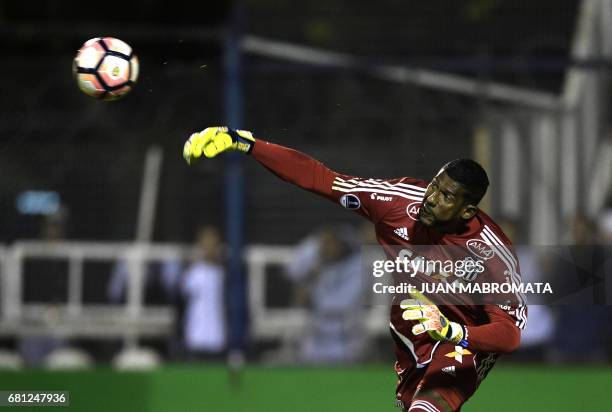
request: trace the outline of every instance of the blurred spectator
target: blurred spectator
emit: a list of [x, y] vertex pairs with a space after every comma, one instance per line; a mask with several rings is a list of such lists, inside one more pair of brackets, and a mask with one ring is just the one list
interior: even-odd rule
[[[610, 206], [604, 210], [598, 220], [598, 225], [600, 229], [600, 237], [602, 246], [605, 252], [604, 257], [605, 261], [604, 266], [604, 270], [601, 277], [602, 285], [601, 290], [604, 295], [605, 303], [608, 309], [608, 312], [612, 312], [612, 206]], [[608, 314], [609, 317], [612, 321], [612, 314]], [[612, 341], [612, 336], [609, 337]], [[612, 352], [612, 347], [610, 349]]]
[[67, 208], [62, 205], [55, 213], [45, 216], [43, 222], [41, 232], [41, 240], [54, 241], [65, 239], [67, 222], [69, 216]]
[[[598, 221], [598, 225], [600, 229], [600, 239], [604, 253], [604, 263], [602, 272], [598, 275], [600, 284], [598, 285], [601, 294], [600, 298], [604, 300], [601, 310], [604, 312], [603, 317], [606, 325], [612, 325], [612, 208], [608, 207], [602, 213]], [[612, 328], [606, 327], [604, 333], [605, 345], [607, 349], [608, 360], [612, 359]]]
[[[58, 322], [61, 315], [58, 305], [65, 304], [67, 293], [67, 281], [65, 265], [60, 261], [46, 259], [30, 262], [27, 266], [27, 271], [24, 275], [24, 301], [29, 302], [35, 302], [45, 305], [44, 315], [47, 326], [52, 330], [54, 324]], [[60, 335], [50, 334], [43, 336], [29, 336], [21, 337], [18, 341], [18, 349], [24, 361], [27, 366], [36, 367], [42, 366], [46, 358], [55, 351], [59, 350], [67, 345], [66, 339]], [[53, 242], [63, 240], [65, 236], [65, 229], [68, 217], [68, 213], [66, 207], [60, 207], [56, 213], [44, 216], [41, 228], [40, 235], [41, 241]]]
[[[183, 262], [179, 259], [145, 264], [144, 271], [143, 305], [160, 305], [169, 304], [175, 307], [178, 318], [181, 318], [184, 307], [179, 284], [184, 266]], [[109, 302], [116, 304], [124, 304], [127, 299], [129, 269], [128, 260], [119, 260], [113, 266], [110, 279], [106, 289], [106, 295]], [[165, 344], [168, 357], [175, 358], [182, 356], [183, 351], [182, 326], [177, 322], [173, 332]], [[129, 354], [126, 362], [129, 364], [131, 358]], [[119, 353], [120, 360], [123, 359]], [[163, 348], [158, 348], [163, 352]], [[122, 360], [120, 364], [124, 364]]]
[[[566, 239], [569, 243], [567, 253], [554, 260], [551, 265], [550, 278], [563, 298], [556, 311], [556, 317], [554, 345], [551, 360], [558, 362], [599, 362], [607, 359], [608, 351], [607, 347], [610, 321], [607, 317], [608, 308], [604, 305], [605, 299], [605, 290], [603, 282], [605, 251], [596, 227], [592, 221], [583, 216], [575, 216], [570, 223]], [[580, 333], [568, 333], [568, 328], [580, 328]], [[589, 342], [587, 349], [584, 342]]]
[[[178, 284], [181, 272], [183, 268], [181, 262], [176, 260], [169, 260], [154, 265], [152, 264], [146, 265], [144, 277], [144, 304], [163, 304], [173, 301], [178, 290]], [[127, 260], [119, 260], [113, 267], [109, 283], [106, 292], [109, 301], [113, 303], [122, 303], [126, 301], [127, 285], [129, 270]]]
[[[179, 259], [174, 259], [158, 262], [145, 262], [144, 266], [143, 293], [143, 305], [173, 305], [176, 310], [177, 317], [181, 318], [184, 307], [179, 284], [184, 267], [184, 263]], [[109, 302], [116, 304], [123, 304], [127, 301], [129, 270], [129, 263], [125, 258], [114, 263], [109, 281], [106, 288], [106, 296]], [[161, 353], [165, 350], [170, 358], [180, 358], [183, 353], [182, 325], [177, 321], [176, 326], [166, 342], [156, 342], [162, 346], [157, 348]], [[130, 367], [132, 361], [141, 362], [137, 359], [148, 359], [150, 355], [143, 355], [129, 345], [126, 349], [116, 356], [117, 365], [120, 369]], [[139, 358], [141, 354], [145, 358]], [[156, 360], [150, 364], [156, 364]]]
[[[546, 352], [553, 337], [554, 329], [554, 320], [552, 311], [550, 307], [542, 304], [530, 304], [528, 300], [529, 318], [525, 329], [521, 335], [521, 342], [519, 350], [513, 357], [517, 359], [532, 361], [540, 361], [544, 360]], [[519, 234], [519, 227], [514, 219], [501, 217], [498, 221], [504, 232], [513, 244], [519, 261], [519, 265], [523, 283], [527, 283], [544, 282], [546, 277], [540, 261], [541, 257], [538, 250], [534, 247], [521, 242]]]
[[341, 228], [326, 228], [307, 238], [297, 247], [295, 259], [288, 269], [288, 275], [300, 285], [297, 301], [307, 302], [310, 314], [309, 323], [304, 334], [299, 337], [299, 357], [302, 362], [326, 363], [350, 362], [359, 358], [363, 350], [364, 344], [363, 316], [364, 312], [363, 291], [364, 282], [361, 276], [361, 257], [358, 247], [359, 234], [349, 227]]
[[223, 263], [223, 247], [219, 233], [217, 229], [209, 226], [199, 230], [196, 239], [197, 250], [195, 259], [182, 276], [180, 289], [184, 300], [184, 318], [182, 323], [185, 348], [187, 352], [187, 358], [191, 360], [222, 360], [226, 349], [227, 338], [224, 287], [225, 269]]

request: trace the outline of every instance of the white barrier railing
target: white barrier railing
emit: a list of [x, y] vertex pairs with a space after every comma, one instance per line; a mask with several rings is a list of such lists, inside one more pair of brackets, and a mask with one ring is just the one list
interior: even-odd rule
[[[251, 317], [251, 332], [254, 338], [274, 338], [299, 334], [306, 327], [308, 319], [308, 311], [303, 308], [269, 308], [266, 302], [266, 286], [268, 273], [265, 267], [271, 265], [280, 265], [285, 266], [293, 260], [293, 247], [255, 245], [248, 248], [246, 256], [249, 269], [249, 305]], [[383, 305], [374, 305], [364, 312], [365, 330], [370, 334], [377, 334], [388, 333], [388, 307]], [[363, 276], [360, 272], [354, 276]]]
[[[173, 309], [168, 306], [144, 306], [145, 264], [152, 261], [183, 260], [189, 256], [191, 249], [178, 245], [156, 245], [132, 243], [72, 242], [26, 242], [16, 243], [1, 251], [2, 267], [2, 317], [0, 323], [0, 335], [19, 335], [60, 334], [64, 336], [111, 337], [121, 336], [126, 337], [158, 335], [168, 334], [174, 320]], [[67, 302], [58, 304], [28, 303], [23, 302], [23, 287], [24, 265], [26, 260], [39, 258], [63, 260], [68, 262], [68, 281]], [[125, 304], [93, 305], [84, 305], [82, 292], [83, 286], [84, 265], [86, 261], [94, 261], [127, 262], [129, 275], [127, 279]]]
[[[170, 305], [144, 306], [146, 263], [153, 262], [188, 260], [193, 253], [193, 249], [184, 245], [166, 244], [115, 243], [93, 242], [39, 242], [29, 241], [16, 243], [8, 247], [0, 247], [0, 273], [2, 296], [0, 324], [0, 335], [56, 335], [77, 337], [115, 337], [134, 338], [142, 336], [166, 335], [171, 331], [174, 320], [174, 310]], [[309, 317], [304, 308], [269, 308], [266, 288], [271, 265], [287, 266], [293, 256], [293, 247], [255, 245], [246, 248], [245, 255], [249, 279], [248, 302], [251, 321], [251, 333], [255, 339], [278, 338], [302, 331]], [[58, 259], [68, 262], [68, 286], [66, 303], [26, 303], [23, 299], [23, 280], [25, 262], [29, 259]], [[126, 291], [126, 302], [122, 304], [88, 304], [83, 302], [83, 280], [85, 263], [92, 261], [127, 262], [128, 272]], [[366, 329], [371, 333], [384, 333], [387, 329], [387, 307], [373, 306], [365, 315]]]
[[278, 246], [259, 246], [251, 246], [247, 251], [246, 257], [249, 270], [249, 285], [248, 296], [251, 321], [251, 333], [256, 338], [270, 338], [283, 336], [303, 329], [307, 321], [307, 314], [303, 308], [273, 309], [267, 307], [266, 284], [266, 265], [286, 265], [290, 263], [293, 257], [293, 248]]

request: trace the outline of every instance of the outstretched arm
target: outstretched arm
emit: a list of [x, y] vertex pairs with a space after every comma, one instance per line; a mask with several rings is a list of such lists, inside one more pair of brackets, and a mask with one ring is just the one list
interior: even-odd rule
[[257, 144], [251, 153], [254, 158], [265, 167], [280, 178], [286, 181], [294, 184], [304, 189], [321, 195], [335, 201], [335, 197], [332, 193], [332, 188], [334, 180], [339, 174], [331, 170], [320, 162], [301, 152], [275, 144], [260, 140], [258, 140]]
[[239, 151], [251, 155], [264, 166], [282, 179], [305, 189], [332, 198], [332, 184], [335, 178], [339, 175], [326, 167], [320, 162], [302, 153], [295, 150], [254, 138], [250, 132], [230, 129], [225, 127], [210, 127], [201, 132], [192, 134], [185, 144], [183, 154], [186, 161], [191, 164], [203, 155], [210, 158], [226, 151]]
[[[237, 151], [250, 154], [265, 167], [282, 179], [304, 189], [321, 195], [334, 202], [338, 202], [344, 207], [355, 211], [374, 222], [378, 222], [389, 208], [384, 202], [376, 202], [372, 194], [377, 191], [381, 193], [386, 193], [391, 189], [373, 181], [352, 176], [344, 175], [334, 172], [320, 162], [301, 152], [259, 139], [255, 139], [250, 132], [238, 130], [232, 130], [225, 127], [210, 127], [201, 132], [193, 134], [185, 144], [183, 154], [187, 162], [191, 164], [203, 155], [210, 158], [226, 151]], [[402, 196], [409, 196], [408, 189], [397, 189], [404, 192], [396, 192]]]

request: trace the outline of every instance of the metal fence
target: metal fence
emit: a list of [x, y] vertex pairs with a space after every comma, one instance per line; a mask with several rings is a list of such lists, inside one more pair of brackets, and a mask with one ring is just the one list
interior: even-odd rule
[[[150, 305], [145, 303], [144, 295], [147, 279], [147, 262], [185, 262], [193, 253], [192, 248], [183, 245], [91, 242], [18, 242], [8, 247], [0, 249], [2, 301], [2, 314], [0, 322], [0, 334], [5, 336], [48, 335], [71, 337], [124, 338], [131, 339], [154, 336], [167, 336], [176, 322], [174, 309], [170, 303]], [[251, 334], [254, 339], [278, 339], [301, 332], [306, 324], [308, 318], [307, 309], [300, 307], [279, 307], [271, 304], [270, 285], [278, 283], [285, 267], [293, 259], [293, 247], [254, 245], [245, 250], [248, 276], [248, 302], [251, 321]], [[45, 302], [28, 302], [24, 295], [24, 269], [28, 261], [50, 259], [66, 262], [67, 291], [65, 301]], [[101, 261], [113, 263], [126, 262], [127, 268], [126, 298], [124, 303], [103, 302], [88, 302], [83, 295], [86, 263]], [[372, 334], [387, 333], [387, 306], [377, 305], [369, 308], [365, 316], [366, 330]], [[42, 278], [48, 274], [43, 270], [36, 273], [34, 278]], [[270, 270], [273, 266], [282, 270]]]

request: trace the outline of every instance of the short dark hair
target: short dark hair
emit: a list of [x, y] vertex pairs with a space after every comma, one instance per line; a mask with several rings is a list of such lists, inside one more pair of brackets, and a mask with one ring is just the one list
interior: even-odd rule
[[467, 202], [472, 204], [477, 205], [486, 193], [489, 184], [489, 180], [486, 172], [480, 164], [471, 159], [456, 159], [446, 164], [443, 168], [444, 172], [451, 178], [462, 185], [466, 191], [466, 195], [465, 195]]

